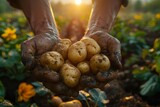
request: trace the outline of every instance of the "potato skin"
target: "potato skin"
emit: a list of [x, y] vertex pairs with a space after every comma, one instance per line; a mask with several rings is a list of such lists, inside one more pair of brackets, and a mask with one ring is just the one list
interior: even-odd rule
[[74, 100], [70, 101], [61, 103], [59, 107], [82, 107], [82, 105], [80, 101], [76, 100]]
[[106, 56], [102, 54], [96, 54], [98, 55], [94, 55], [90, 60], [90, 65], [92, 72], [96, 74], [96, 73], [106, 71], [110, 68], [110, 62], [107, 56]]
[[84, 43], [80, 41], [79, 41], [75, 43], [70, 46], [68, 52], [68, 58], [71, 62], [75, 64], [80, 62], [84, 61], [87, 55], [87, 52], [86, 47]]
[[87, 59], [89, 59], [93, 56], [100, 53], [101, 49], [97, 42], [93, 39], [88, 37], [84, 37], [81, 41], [85, 43], [87, 51]]
[[80, 62], [77, 66], [77, 67], [80, 71], [82, 74], [86, 74], [90, 72], [90, 68], [89, 63], [85, 62]]
[[70, 46], [72, 43], [69, 39], [61, 39], [59, 43], [56, 44], [52, 50], [55, 51], [56, 51], [62, 55], [64, 59], [67, 59], [68, 55], [68, 50]]
[[60, 73], [65, 84], [69, 87], [76, 87], [74, 86], [78, 85], [80, 77], [81, 77], [81, 72], [74, 66], [70, 64], [67, 63], [63, 65], [61, 70]]
[[57, 52], [53, 51], [49, 52], [47, 52], [40, 56], [40, 64], [48, 68], [56, 71], [60, 69], [64, 63], [64, 59], [63, 59], [62, 55]]
[[59, 105], [63, 102], [61, 98], [57, 96], [53, 96], [52, 98], [52, 102], [54, 107], [59, 107]]

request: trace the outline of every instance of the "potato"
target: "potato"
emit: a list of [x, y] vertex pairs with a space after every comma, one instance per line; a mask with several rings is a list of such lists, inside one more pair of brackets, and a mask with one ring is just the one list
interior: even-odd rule
[[81, 75], [80, 71], [74, 66], [70, 64], [66, 64], [68, 63], [64, 64], [60, 72], [63, 80], [65, 84], [69, 87], [75, 87], [79, 82], [80, 77]]
[[67, 59], [68, 54], [68, 50], [71, 44], [72, 44], [70, 40], [68, 39], [61, 39], [59, 43], [55, 45], [53, 49], [51, 50], [56, 51], [62, 55], [64, 59]]
[[71, 62], [75, 64], [85, 60], [86, 56], [87, 56], [87, 52], [86, 47], [84, 43], [80, 41], [79, 41], [75, 43], [70, 46], [68, 52], [68, 58]]
[[59, 107], [82, 107], [82, 105], [80, 101], [76, 100], [74, 100], [70, 101], [61, 103]]
[[80, 62], [77, 66], [77, 67], [81, 72], [82, 74], [86, 74], [90, 72], [90, 67], [88, 63], [86, 62]]
[[97, 42], [93, 39], [88, 37], [84, 37], [81, 41], [85, 43], [87, 50], [87, 58], [89, 59], [93, 56], [100, 53], [101, 49]]
[[98, 55], [94, 55], [90, 60], [90, 66], [93, 73], [96, 73], [106, 71], [110, 68], [110, 62], [107, 56], [106, 56], [102, 54], [96, 54]]
[[53, 96], [52, 98], [53, 106], [58, 107], [59, 107], [59, 105], [63, 102], [61, 98], [57, 96]]
[[53, 51], [49, 52], [44, 53], [41, 57], [40, 55], [40, 64], [48, 68], [56, 71], [60, 69], [64, 63], [64, 59], [63, 59], [62, 55], [57, 52]]

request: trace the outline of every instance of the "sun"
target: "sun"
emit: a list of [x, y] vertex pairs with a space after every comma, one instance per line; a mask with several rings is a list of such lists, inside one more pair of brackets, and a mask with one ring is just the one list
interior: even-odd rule
[[75, 4], [78, 5], [79, 5], [83, 2], [80, 0], [75, 0]]

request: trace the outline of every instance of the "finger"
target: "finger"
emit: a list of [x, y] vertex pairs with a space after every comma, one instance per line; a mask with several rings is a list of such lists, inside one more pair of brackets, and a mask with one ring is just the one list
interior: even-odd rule
[[121, 59], [121, 46], [119, 40], [115, 38], [113, 38], [113, 41], [112, 39], [110, 45], [108, 49], [109, 53], [109, 58], [111, 62], [111, 65], [113, 69], [121, 69], [122, 68]]
[[22, 52], [21, 50], [22, 61], [26, 68], [28, 69], [32, 69], [34, 67], [35, 61], [34, 55], [35, 53], [35, 45], [33, 39], [29, 40], [28, 40], [22, 43], [21, 46], [21, 48]]
[[113, 69], [121, 69], [122, 67], [121, 61], [121, 57], [120, 52], [114, 52], [116, 53], [112, 53], [110, 56], [111, 64]]
[[36, 80], [44, 82], [54, 83], [59, 81], [60, 79], [60, 77], [58, 73], [54, 71], [44, 68], [40, 67], [36, 67], [33, 72], [33, 76], [34, 76]]

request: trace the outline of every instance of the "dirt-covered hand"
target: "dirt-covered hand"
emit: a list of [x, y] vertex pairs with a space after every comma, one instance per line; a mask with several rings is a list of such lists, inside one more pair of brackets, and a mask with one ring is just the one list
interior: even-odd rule
[[43, 69], [38, 65], [38, 61], [36, 61], [37, 57], [48, 51], [50, 51], [53, 47], [59, 40], [59, 35], [54, 18], [54, 16], [52, 12], [51, 4], [49, 3], [52, 1], [48, 0], [8, 0], [12, 6], [13, 6], [22, 10], [26, 17], [35, 36], [31, 39], [24, 41], [21, 46], [22, 56], [22, 60], [26, 68], [30, 70], [31, 72], [30, 74], [34, 77], [41, 81], [50, 81], [55, 82], [53, 81], [55, 80], [50, 78], [58, 75], [53, 72], [48, 71], [50, 70]]
[[100, 30], [102, 31], [96, 31], [93, 33], [91, 33], [85, 36], [88, 36], [92, 38], [97, 41], [98, 44], [100, 45], [102, 53], [108, 56], [111, 62], [111, 65], [113, 69], [118, 69], [122, 68], [121, 59], [121, 48], [120, 41], [114, 37], [104, 31]]
[[48, 33], [43, 33], [45, 34], [38, 35], [29, 40], [24, 41], [21, 46], [22, 52], [22, 60], [27, 69], [31, 69], [35, 67], [36, 61], [36, 57], [43, 54], [44, 53], [51, 50], [53, 47], [59, 40], [56, 35], [55, 37], [54, 34]]
[[121, 5], [127, 5], [127, 2], [123, 2], [128, 0], [94, 0], [93, 5], [93, 7], [91, 15], [88, 26], [85, 36], [88, 36], [96, 40], [100, 46], [102, 50], [102, 52], [108, 56], [111, 62], [112, 69], [113, 68], [121, 68], [122, 66], [120, 61], [121, 59], [121, 48], [119, 40], [109, 34], [108, 31], [109, 33], [111, 29], [115, 19], [120, 9]]

